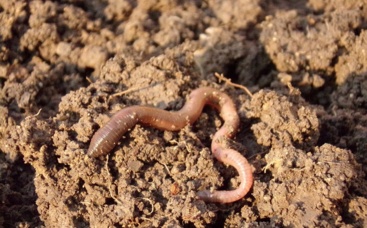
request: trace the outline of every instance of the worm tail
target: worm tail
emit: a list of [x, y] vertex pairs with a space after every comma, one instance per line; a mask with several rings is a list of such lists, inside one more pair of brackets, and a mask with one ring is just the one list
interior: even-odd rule
[[229, 203], [234, 202], [244, 197], [248, 193], [252, 186], [253, 182], [253, 178], [252, 169], [246, 158], [242, 156], [239, 152], [231, 149], [224, 149], [220, 148], [216, 151], [217, 159], [227, 164], [232, 166], [236, 169], [239, 174], [241, 183], [237, 189], [231, 190], [214, 191], [212, 192], [208, 190], [200, 191], [197, 194], [198, 197], [206, 202]]
[[87, 153], [89, 156], [96, 157], [103, 155], [105, 155], [111, 151], [115, 146], [123, 135], [133, 127], [135, 126], [138, 120], [136, 112], [134, 112], [134, 106], [127, 108], [121, 110], [114, 115], [105, 126], [99, 129], [93, 136]]

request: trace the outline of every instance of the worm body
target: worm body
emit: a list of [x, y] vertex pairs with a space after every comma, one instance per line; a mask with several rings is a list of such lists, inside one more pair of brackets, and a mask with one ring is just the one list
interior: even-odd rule
[[238, 129], [239, 125], [239, 118], [234, 104], [230, 97], [224, 93], [212, 88], [203, 87], [195, 90], [189, 95], [189, 99], [179, 111], [171, 112], [151, 107], [139, 106], [133, 106], [122, 109], [113, 116], [106, 125], [98, 130], [92, 138], [88, 151], [88, 156], [97, 157], [109, 153], [115, 146], [123, 135], [138, 123], [164, 130], [177, 131], [194, 122], [199, 118], [205, 105], [209, 105], [215, 108], [219, 111], [221, 117], [224, 121], [223, 125], [214, 135], [211, 147], [213, 155], [220, 161], [235, 168], [239, 174], [241, 182], [240, 186], [236, 190], [222, 191], [201, 191], [197, 193], [198, 197], [207, 202], [230, 203], [238, 200], [244, 197], [253, 185], [253, 177], [251, 167], [246, 158], [236, 151], [228, 148], [224, 148], [222, 141], [234, 136]]

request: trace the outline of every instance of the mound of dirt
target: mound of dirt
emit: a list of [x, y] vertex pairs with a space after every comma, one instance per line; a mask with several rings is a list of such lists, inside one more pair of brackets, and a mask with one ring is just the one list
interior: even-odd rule
[[[0, 227], [271, 227], [367, 227], [367, 221], [367, 16], [366, 1], [265, 1], [261, 0], [195, 1], [139, 1], [133, 0], [85, 1], [81, 0], [47, 1], [0, 0]], [[125, 107], [133, 105], [148, 105], [167, 110], [180, 110], [192, 90], [202, 86], [209, 86], [225, 92], [235, 101], [241, 121], [240, 131], [230, 143], [248, 159], [252, 166], [255, 180], [251, 191], [243, 199], [231, 204], [206, 203], [196, 197], [196, 192], [205, 189], [232, 189], [240, 185], [236, 170], [215, 160], [210, 152], [211, 138], [223, 123], [216, 111], [207, 107], [196, 123], [177, 132], [163, 131], [137, 124], [106, 157], [92, 158], [86, 155], [92, 135], [109, 120], [110, 116]], [[233, 83], [214, 77], [217, 72], [231, 79]], [[234, 83], [247, 87], [252, 94], [232, 85]]]

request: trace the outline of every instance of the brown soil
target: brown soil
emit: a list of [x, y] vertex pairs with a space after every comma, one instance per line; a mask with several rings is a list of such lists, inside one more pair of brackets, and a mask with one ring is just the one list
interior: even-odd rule
[[[122, 0], [76, 0], [46, 1], [0, 0], [0, 227], [271, 227], [367, 227], [367, 13], [366, 0], [306, 1], [225, 0], [191, 1], [165, 0], [150, 1]], [[194, 196], [199, 189], [235, 188], [238, 184], [237, 172], [213, 159], [210, 150], [211, 137], [221, 125], [221, 119], [215, 111], [207, 107], [196, 123], [178, 132], [162, 131], [138, 125], [122, 139], [120, 144], [107, 156], [96, 159], [85, 156], [92, 134], [106, 122], [111, 114], [124, 107], [135, 104], [153, 106], [168, 110], [180, 110], [189, 92], [201, 86], [211, 86], [227, 92], [235, 100], [241, 119], [241, 129], [234, 140], [234, 146], [246, 156], [254, 169], [254, 187], [243, 200], [227, 205], [205, 203]], [[234, 82], [248, 87], [254, 96], [215, 78], [214, 72], [222, 73]]]

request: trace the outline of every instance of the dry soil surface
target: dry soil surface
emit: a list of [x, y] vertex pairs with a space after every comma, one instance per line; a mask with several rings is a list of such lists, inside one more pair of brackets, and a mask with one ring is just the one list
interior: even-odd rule
[[[271, 0], [193, 0], [189, 1], [169, 0], [72, 0], [50, 1], [0, 0], [0, 227], [303, 227], [367, 227], [367, 0], [303, 0], [299, 1]], [[106, 123], [111, 115], [124, 107], [132, 105], [147, 105], [169, 110], [179, 110], [191, 91], [201, 86], [210, 86], [226, 92], [234, 99], [241, 119], [241, 127], [232, 144], [251, 162], [255, 178], [253, 188], [242, 200], [229, 204], [206, 203], [196, 198], [195, 192], [205, 189], [234, 189], [239, 183], [236, 171], [215, 160], [210, 151], [211, 138], [223, 122], [216, 111], [206, 107], [198, 122], [177, 132], [164, 131], [138, 125], [125, 136], [109, 155], [95, 159], [86, 155], [90, 140], [95, 131]], [[214, 76], [217, 72], [250, 89], [252, 95]]]

